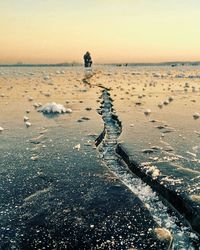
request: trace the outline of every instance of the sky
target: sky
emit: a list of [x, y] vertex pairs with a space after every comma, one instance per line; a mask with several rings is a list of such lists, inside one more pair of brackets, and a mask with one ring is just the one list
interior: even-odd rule
[[0, 0], [0, 63], [14, 63], [18, 62], [31, 63], [45, 63], [82, 62], [83, 55], [87, 50], [91, 53], [94, 63], [119, 63], [142, 62], [185, 61], [200, 61], [200, 33], [199, 29], [200, 21], [200, 0]]

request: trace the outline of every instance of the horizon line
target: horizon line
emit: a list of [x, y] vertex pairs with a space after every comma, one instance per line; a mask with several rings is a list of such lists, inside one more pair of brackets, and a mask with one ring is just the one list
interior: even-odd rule
[[[168, 64], [200, 64], [200, 60], [198, 61], [169, 61], [151, 62], [126, 62], [112, 62], [98, 63], [94, 63], [94, 65], [131, 65], [151, 65]], [[77, 62], [73, 62], [55, 63], [30, 63], [19, 62], [15, 63], [0, 63], [0, 66], [78, 66], [83, 65], [83, 63]]]

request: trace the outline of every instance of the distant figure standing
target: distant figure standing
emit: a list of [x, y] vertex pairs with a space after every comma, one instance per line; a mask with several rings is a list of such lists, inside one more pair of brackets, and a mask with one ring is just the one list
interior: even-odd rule
[[84, 55], [84, 65], [87, 69], [87, 67], [91, 67], [92, 63], [92, 61], [90, 53], [87, 51]]

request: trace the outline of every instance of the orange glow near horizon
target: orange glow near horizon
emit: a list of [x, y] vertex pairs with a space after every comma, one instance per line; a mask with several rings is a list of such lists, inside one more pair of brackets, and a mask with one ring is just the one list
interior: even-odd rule
[[70, 2], [65, 0], [50, 0], [46, 1], [36, 0], [8, 0], [0, 2], [0, 20], [1, 24], [0, 35], [1, 39], [0, 44], [0, 63], [14, 63], [18, 62], [31, 63], [41, 63], [82, 62], [82, 57], [86, 50], [90, 51], [94, 62], [99, 63], [110, 63], [119, 62], [123, 63], [138, 62], [184, 61], [200, 61], [200, 35], [196, 28], [200, 22], [200, 17], [198, 11], [200, 7], [200, 2], [197, 0], [192, 0], [188, 3], [178, 0], [171, 0], [167, 1], [161, 0], [156, 1], [150, 0], [126, 0], [122, 1], [108, 0], [75, 0]]

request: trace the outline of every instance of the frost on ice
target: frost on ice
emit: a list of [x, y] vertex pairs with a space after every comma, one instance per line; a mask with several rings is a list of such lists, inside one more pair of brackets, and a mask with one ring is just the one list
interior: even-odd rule
[[51, 103], [49, 103], [45, 105], [38, 109], [38, 112], [43, 112], [45, 114], [59, 114], [68, 113], [72, 113], [72, 110], [68, 108], [67, 110], [62, 104], [58, 104], [54, 102]]

